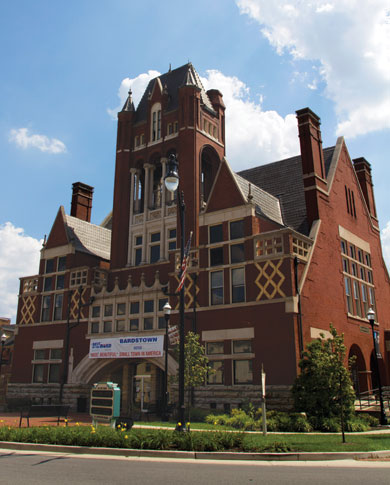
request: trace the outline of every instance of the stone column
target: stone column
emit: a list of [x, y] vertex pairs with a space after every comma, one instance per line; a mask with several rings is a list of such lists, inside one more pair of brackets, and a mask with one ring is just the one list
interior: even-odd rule
[[[128, 238], [128, 249], [127, 266], [131, 266], [133, 239], [131, 227], [132, 227], [134, 210], [134, 196], [136, 179], [137, 169], [131, 167], [130, 172], [131, 176], [130, 197], [130, 213], [129, 217]], [[138, 190], [137, 193], [138, 196]]]
[[143, 230], [142, 249], [142, 260], [141, 264], [146, 264], [148, 260], [147, 253], [147, 228], [146, 224], [149, 217], [150, 190], [150, 185], [151, 187], [153, 180], [152, 182], [150, 178], [151, 172], [151, 168], [154, 166], [150, 164], [144, 164], [145, 175], [144, 206]]

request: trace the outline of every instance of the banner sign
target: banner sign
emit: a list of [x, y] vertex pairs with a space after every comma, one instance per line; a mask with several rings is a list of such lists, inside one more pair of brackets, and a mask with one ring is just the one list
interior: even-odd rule
[[179, 330], [177, 326], [176, 325], [168, 328], [168, 333], [169, 343], [172, 347], [172, 345], [176, 345], [179, 341]]
[[163, 357], [163, 344], [164, 338], [163, 334], [158, 336], [146, 336], [96, 339], [90, 340], [90, 345], [89, 358], [122, 358]]

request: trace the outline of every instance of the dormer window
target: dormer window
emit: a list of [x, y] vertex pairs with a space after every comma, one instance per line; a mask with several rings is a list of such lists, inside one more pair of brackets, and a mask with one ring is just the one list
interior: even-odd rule
[[156, 141], [160, 139], [161, 137], [161, 107], [160, 103], [157, 103], [153, 105], [151, 115], [151, 122], [152, 120], [151, 129], [151, 139], [152, 141]]

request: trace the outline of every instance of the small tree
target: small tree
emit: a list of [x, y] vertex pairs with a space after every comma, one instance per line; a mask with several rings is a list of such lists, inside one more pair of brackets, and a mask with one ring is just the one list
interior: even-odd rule
[[[205, 354], [205, 348], [199, 341], [199, 334], [188, 332], [185, 338], [184, 357], [185, 362], [184, 369], [184, 373], [185, 389], [187, 392], [188, 403], [187, 401], [188, 419], [190, 421], [191, 393], [193, 387], [199, 386], [204, 384], [208, 374], [214, 372], [210, 366], [209, 361]], [[179, 356], [179, 345], [177, 345], [175, 349], [175, 354], [178, 359]], [[173, 378], [176, 382], [178, 379], [178, 375]]]
[[332, 337], [327, 339], [323, 338], [314, 340], [308, 344], [299, 365], [302, 373], [296, 378], [292, 391], [296, 410], [305, 412], [316, 421], [317, 426], [328, 418], [340, 418], [344, 429], [344, 419], [348, 419], [353, 413], [355, 396], [349, 372], [344, 365], [346, 353], [343, 334], [339, 335], [331, 324], [330, 329]]

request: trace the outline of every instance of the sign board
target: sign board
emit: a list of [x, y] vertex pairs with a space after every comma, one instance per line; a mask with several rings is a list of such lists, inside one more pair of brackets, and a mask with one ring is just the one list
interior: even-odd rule
[[140, 358], [163, 357], [163, 347], [164, 335], [159, 335], [157, 336], [136, 336], [116, 338], [92, 339], [90, 342], [89, 358]]
[[91, 389], [90, 402], [90, 414], [95, 421], [111, 421], [120, 415], [120, 390], [117, 384], [110, 382], [95, 383]]

